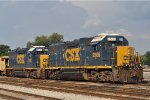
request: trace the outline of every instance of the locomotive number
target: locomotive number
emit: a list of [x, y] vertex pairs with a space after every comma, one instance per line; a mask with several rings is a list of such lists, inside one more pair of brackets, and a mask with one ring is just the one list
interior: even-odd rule
[[81, 48], [74, 48], [70, 49], [67, 49], [65, 53], [65, 57], [66, 61], [79, 61], [80, 59], [79, 55], [80, 49]]
[[93, 52], [93, 54], [92, 54], [94, 58], [100, 58], [100, 53], [98, 52]]
[[22, 54], [18, 55], [17, 54], [17, 59], [16, 59], [18, 64], [24, 64], [24, 55]]

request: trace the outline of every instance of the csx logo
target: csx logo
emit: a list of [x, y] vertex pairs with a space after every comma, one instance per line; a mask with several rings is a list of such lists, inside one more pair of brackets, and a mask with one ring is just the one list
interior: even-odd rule
[[71, 49], [66, 49], [65, 56], [66, 61], [79, 61], [80, 59], [79, 55], [80, 49], [81, 48], [73, 48]]
[[24, 55], [22, 54], [18, 55], [17, 56], [17, 63], [20, 64], [24, 64]]

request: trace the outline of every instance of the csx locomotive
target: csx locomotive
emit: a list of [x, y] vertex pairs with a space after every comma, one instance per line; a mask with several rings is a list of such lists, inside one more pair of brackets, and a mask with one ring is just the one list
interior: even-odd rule
[[113, 34], [103, 33], [96, 36], [94, 37], [82, 38], [72, 41], [57, 43], [49, 45], [49, 47], [41, 46], [34, 46], [34, 47], [29, 49], [29, 50], [25, 48], [20, 50], [14, 50], [9, 52], [9, 65], [6, 69], [6, 75], [9, 76], [22, 76], [34, 78], [42, 78], [55, 79], [78, 80], [101, 81], [121, 82], [134, 83], [142, 82], [143, 78], [143, 71], [142, 67], [140, 63], [140, 57], [136, 54], [134, 53], [135, 51], [133, 47], [129, 46], [129, 44], [126, 38], [125, 37], [118, 34]]

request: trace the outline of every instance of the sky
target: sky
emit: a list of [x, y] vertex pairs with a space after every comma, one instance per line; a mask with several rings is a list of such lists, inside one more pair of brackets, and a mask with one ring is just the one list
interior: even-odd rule
[[87, 37], [96, 36], [101, 33], [107, 32], [112, 33], [118, 33], [121, 35], [125, 36], [128, 40], [131, 46], [134, 46], [136, 50], [142, 54], [150, 50], [150, 1], [123, 1], [115, 0], [111, 1], [91, 0], [73, 0], [43, 1], [39, 1], [34, 0], [30, 1], [19, 1], [12, 0], [8, 1], [0, 1], [0, 44], [4, 44], [8, 45], [13, 49], [20, 47], [26, 47], [26, 43], [29, 41], [34, 41], [36, 36], [46, 35], [50, 35], [55, 32], [57, 32], [64, 35], [64, 39], [65, 41], [77, 39], [83, 37]]

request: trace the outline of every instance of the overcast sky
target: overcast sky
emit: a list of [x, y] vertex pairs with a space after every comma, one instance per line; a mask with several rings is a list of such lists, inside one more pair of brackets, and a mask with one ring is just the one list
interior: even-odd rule
[[12, 0], [10, 1], [0, 1], [0, 44], [7, 44], [13, 49], [17, 47], [25, 47], [28, 41], [33, 41], [36, 36], [43, 35], [49, 35], [53, 33], [53, 32], [57, 32], [63, 34], [65, 40], [70, 40], [77, 39], [81, 37], [85, 37], [94, 36], [98, 35], [99, 33], [106, 32], [118, 33], [124, 35], [129, 41], [130, 45], [135, 47], [137, 51], [141, 52], [143, 55], [146, 51], [150, 51], [150, 1], [127, 1], [122, 2], [118, 0], [108, 1], [110, 2], [98, 1], [71, 1], [67, 0], [67, 1], [62, 0], [56, 1], [18, 1]]

